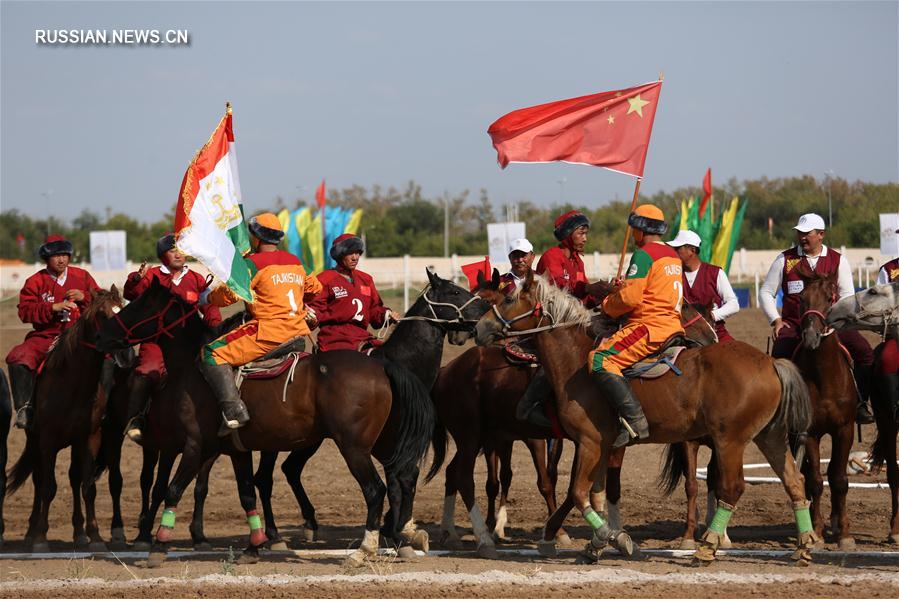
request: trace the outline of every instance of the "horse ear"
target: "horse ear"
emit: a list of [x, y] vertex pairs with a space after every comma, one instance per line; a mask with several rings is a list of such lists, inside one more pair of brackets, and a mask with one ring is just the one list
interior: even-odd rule
[[440, 280], [439, 276], [433, 271], [432, 267], [427, 267], [426, 272], [429, 282], [432, 287], [436, 287], [439, 284]]
[[500, 283], [500, 274], [498, 269], [494, 268], [492, 273], [491, 286], [491, 290], [498, 290]]
[[482, 288], [484, 287], [484, 284], [486, 280], [484, 276], [483, 272], [479, 271], [477, 273], [477, 287]]
[[110, 292], [116, 297], [120, 297], [119, 291], [116, 285], [114, 284], [110, 287]]
[[522, 286], [522, 292], [526, 292], [530, 290], [534, 282], [534, 274], [532, 269], [528, 269], [524, 284]]

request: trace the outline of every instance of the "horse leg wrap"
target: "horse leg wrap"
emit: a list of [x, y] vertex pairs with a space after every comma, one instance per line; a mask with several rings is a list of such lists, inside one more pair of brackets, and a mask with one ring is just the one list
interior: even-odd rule
[[798, 546], [796, 551], [791, 556], [791, 560], [796, 561], [810, 562], [812, 559], [812, 547], [821, 540], [814, 531], [809, 510], [810, 501], [806, 500], [804, 501], [794, 502], [793, 507], [797, 525], [797, 532]]
[[583, 515], [588, 524], [593, 528], [594, 534], [591, 540], [588, 544], [595, 550], [600, 551], [607, 545], [612, 534], [611, 528], [601, 515], [594, 511], [592, 507], [589, 507], [584, 510]]
[[364, 537], [359, 549], [369, 555], [376, 555], [379, 548], [379, 534], [378, 530], [365, 530]]
[[156, 536], [157, 542], [166, 543], [171, 540], [176, 520], [176, 516], [175, 507], [170, 508], [167, 508], [163, 511], [159, 528], [157, 529]]
[[719, 500], [717, 504], [717, 508], [713, 518], [701, 540], [700, 545], [694, 555], [694, 559], [709, 563], [715, 559], [715, 554], [719, 546], [724, 539], [729, 521], [736, 507]]
[[258, 547], [269, 541], [264, 531], [260, 517], [255, 509], [253, 510], [247, 511], [247, 520], [250, 530], [250, 545], [254, 547]]

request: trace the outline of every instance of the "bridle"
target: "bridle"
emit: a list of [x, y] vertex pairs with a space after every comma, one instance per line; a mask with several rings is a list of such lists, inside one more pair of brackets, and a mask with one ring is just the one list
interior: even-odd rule
[[[584, 324], [581, 319], [564, 322], [557, 322], [555, 316], [545, 308], [541, 302], [537, 301], [531, 309], [527, 311], [508, 319], [503, 316], [498, 309], [497, 304], [492, 304], [492, 311], [495, 317], [502, 325], [501, 331], [504, 337], [524, 336], [555, 329], [577, 325]], [[510, 330], [515, 323], [526, 319], [533, 316], [538, 318], [537, 325], [532, 328], [521, 330]], [[544, 320], [549, 321], [549, 324], [543, 325]]]
[[[114, 315], [113, 319], [122, 330], [124, 336], [123, 340], [128, 346], [149, 341], [155, 341], [164, 335], [173, 338], [172, 330], [181, 325], [199, 310], [199, 302], [188, 308], [176, 298], [172, 297], [161, 311], [145, 318], [130, 326], [123, 321], [118, 313]], [[156, 332], [148, 336], [139, 338], [132, 337], [132, 333], [145, 323], [156, 321]], [[165, 318], [169, 311], [174, 305], [179, 306], [182, 312], [180, 316], [169, 324], [165, 324]]]
[[[815, 316], [821, 319], [824, 328], [823, 332], [815, 332], [820, 337], [826, 337], [834, 333], [835, 329], [828, 326], [826, 314], [818, 310], [812, 309], [808, 309], [800, 316], [800, 323], [804, 321], [809, 316]], [[835, 291], [831, 293], [831, 306], [837, 299], [837, 294]]]
[[694, 324], [700, 321], [710, 330], [714, 338], [714, 342], [712, 343], [717, 343], [719, 340], [716, 329], [702, 313], [697, 310], [697, 314], [686, 322], [681, 324], [685, 332], [688, 328]]
[[899, 306], [891, 308], [887, 308], [879, 311], [870, 311], [863, 309], [858, 298], [858, 294], [853, 295], [856, 309], [853, 315], [853, 319], [857, 322], [870, 317], [882, 318], [883, 322], [883, 329], [881, 333], [882, 339], [887, 339], [888, 329], [892, 326], [899, 325]]
[[[477, 301], [486, 301], [475, 294], [460, 306], [447, 302], [434, 301], [428, 296], [428, 292], [433, 288], [429, 283], [419, 294], [425, 301], [430, 312], [430, 316], [404, 316], [398, 319], [398, 322], [407, 321], [423, 321], [441, 325], [451, 325], [446, 328], [453, 329], [454, 325], [462, 329], [469, 329], [474, 327], [477, 323], [479, 319], [469, 319], [464, 316], [464, 310], [473, 303]], [[455, 311], [456, 314], [454, 318], [441, 318], [437, 313], [436, 308], [447, 308]]]

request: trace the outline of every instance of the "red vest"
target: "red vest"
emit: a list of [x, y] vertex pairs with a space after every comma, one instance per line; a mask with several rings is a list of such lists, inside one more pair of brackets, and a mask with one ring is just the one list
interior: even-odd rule
[[799, 268], [801, 264], [819, 274], [830, 274], [838, 272], [841, 254], [829, 247], [826, 255], [819, 256], [815, 268], [812, 269], [805, 256], [800, 255], [797, 248], [793, 247], [783, 253], [785, 259], [782, 278], [783, 303], [781, 319], [785, 322], [789, 322], [797, 331], [800, 324], [801, 316], [800, 295], [804, 287], [804, 281], [799, 272]]
[[881, 269], [885, 269], [887, 273], [888, 277], [888, 281], [891, 283], [899, 279], [899, 258], [890, 261], [882, 265]]
[[[721, 269], [717, 266], [705, 262], [701, 263], [692, 286], [688, 283], [685, 270], [683, 275], [684, 291], [684, 299], [691, 304], [698, 304], [702, 306], [709, 306], [720, 307], [724, 300], [717, 291], [717, 280]], [[726, 329], [724, 321], [717, 321], [714, 325], [719, 338], [731, 336]]]

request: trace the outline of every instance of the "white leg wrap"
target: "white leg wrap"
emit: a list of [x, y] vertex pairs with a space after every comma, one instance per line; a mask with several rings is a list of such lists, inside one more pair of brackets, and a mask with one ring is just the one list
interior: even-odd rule
[[505, 533], [504, 529], [508, 521], [507, 510], [506, 506], [502, 505], [499, 510], [497, 515], [497, 519], [495, 529], [495, 533], [501, 538], [505, 538]]
[[443, 514], [441, 524], [441, 531], [448, 533], [452, 537], [456, 537], [455, 524], [455, 510], [456, 496], [454, 493], [453, 495], [445, 496], [444, 501]]
[[370, 555], [376, 555], [379, 548], [379, 530], [366, 530], [363, 539], [360, 550]]
[[618, 531], [622, 530], [622, 525], [619, 504], [615, 503], [609, 503], [607, 512], [609, 525], [613, 531]]
[[479, 547], [483, 545], [492, 545], [494, 544], [491, 536], [487, 530], [486, 524], [477, 504], [472, 509], [469, 513], [471, 524], [472, 524], [473, 532], [477, 539], [477, 543]]
[[400, 534], [407, 535], [412, 535], [416, 532], [417, 528], [414, 519], [409, 518], [411, 519], [406, 522]]

